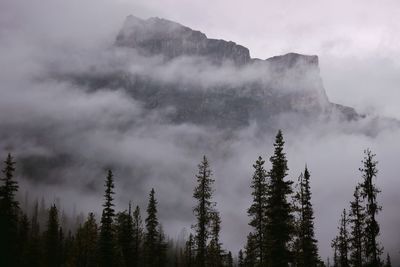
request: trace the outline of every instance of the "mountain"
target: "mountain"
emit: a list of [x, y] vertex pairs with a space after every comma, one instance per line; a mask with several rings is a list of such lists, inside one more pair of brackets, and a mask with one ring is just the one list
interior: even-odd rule
[[220, 63], [224, 60], [232, 60], [235, 64], [240, 65], [246, 64], [251, 61], [250, 54], [248, 49], [233, 42], [229, 42], [222, 40], [210, 39], [203, 33], [196, 31], [172, 21], [158, 18], [150, 18], [145, 20], [129, 15], [126, 20], [116, 39], [115, 45], [120, 46], [129, 47], [137, 49], [150, 55], [161, 54], [171, 59], [180, 56], [204, 56], [215, 63]]
[[190, 123], [232, 128], [247, 126], [252, 122], [256, 122], [260, 125], [268, 125], [281, 114], [291, 114], [312, 120], [321, 118], [340, 117], [346, 120], [353, 120], [360, 117], [354, 109], [330, 102], [323, 87], [317, 56], [291, 53], [262, 60], [250, 57], [249, 49], [234, 42], [207, 38], [205, 34], [169, 20], [158, 18], [141, 19], [131, 15], [126, 19], [115, 40], [114, 49], [134, 52], [141, 60], [133, 58], [127, 65], [129, 70], [123, 69], [107, 73], [102, 72], [98, 75], [81, 73], [78, 80], [85, 83], [91, 88], [123, 88], [135, 99], [141, 102], [148, 110], [165, 109], [170, 110], [167, 117], [174, 123]]

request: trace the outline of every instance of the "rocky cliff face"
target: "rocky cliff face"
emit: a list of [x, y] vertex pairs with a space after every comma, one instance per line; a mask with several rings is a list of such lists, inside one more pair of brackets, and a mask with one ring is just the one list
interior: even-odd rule
[[250, 55], [248, 49], [233, 42], [229, 42], [222, 40], [208, 39], [205, 34], [194, 30], [174, 22], [158, 18], [152, 18], [145, 20], [132, 16], [128, 16], [121, 30], [116, 39], [116, 45], [121, 46], [134, 48], [148, 55], [152, 55], [161, 54], [169, 59], [184, 55], [189, 56], [202, 56], [206, 57], [214, 63], [220, 63], [226, 60], [230, 60], [239, 65], [247, 64], [250, 60]]
[[[261, 125], [268, 125], [278, 114], [294, 114], [313, 119], [323, 116], [328, 117], [333, 114], [338, 115], [346, 119], [355, 119], [358, 115], [353, 109], [331, 103], [326, 95], [319, 72], [318, 57], [292, 53], [263, 60], [251, 58], [248, 49], [235, 43], [222, 40], [210, 39], [204, 34], [174, 22], [159, 18], [141, 19], [130, 15], [126, 20], [115, 41], [115, 47], [133, 50], [149, 60], [155, 56], [163, 59], [159, 63], [148, 68], [148, 72], [138, 71], [134, 72], [124, 71], [92, 76], [89, 80], [84, 74], [81, 78], [93, 88], [124, 88], [137, 100], [141, 101], [147, 109], [173, 108], [169, 116], [172, 121], [178, 123], [186, 122], [232, 128], [245, 126], [254, 121]], [[146, 68], [136, 64], [135, 69]], [[183, 58], [191, 60], [180, 60]]]

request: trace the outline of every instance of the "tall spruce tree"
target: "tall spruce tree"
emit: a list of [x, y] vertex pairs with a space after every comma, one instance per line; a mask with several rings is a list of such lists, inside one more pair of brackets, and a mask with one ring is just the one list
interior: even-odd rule
[[253, 200], [252, 204], [248, 210], [248, 214], [251, 218], [249, 224], [251, 226], [254, 228], [254, 235], [255, 239], [254, 246], [255, 244], [254, 252], [259, 266], [264, 266], [266, 261], [266, 242], [265, 238], [267, 221], [266, 213], [267, 207], [267, 173], [263, 166], [265, 162], [260, 155], [253, 166], [255, 170], [252, 179], [251, 184]]
[[158, 230], [159, 224], [157, 216], [157, 201], [155, 198], [155, 192], [153, 187], [149, 195], [149, 200], [147, 208], [147, 216], [145, 220], [146, 227], [146, 231], [144, 243], [145, 255], [145, 266], [152, 267], [156, 267], [158, 263], [158, 256], [157, 254], [158, 250], [159, 238], [159, 234]]
[[337, 240], [338, 244], [339, 259], [340, 267], [349, 267], [349, 261], [348, 257], [349, 247], [348, 224], [348, 219], [347, 214], [345, 208], [341, 216], [339, 231], [339, 235]]
[[16, 266], [17, 260], [17, 248], [18, 224], [19, 204], [15, 197], [16, 193], [18, 190], [18, 182], [14, 180], [15, 167], [15, 163], [11, 154], [9, 154], [4, 162], [5, 166], [2, 172], [2, 176], [0, 180], [0, 249], [0, 266]]
[[60, 240], [60, 228], [58, 214], [58, 210], [56, 206], [52, 205], [49, 210], [48, 215], [47, 228], [44, 234], [45, 250], [45, 258], [46, 266], [51, 267], [61, 266], [60, 258], [61, 258], [61, 245], [62, 240]]
[[268, 174], [269, 178], [270, 178], [268, 186], [267, 211], [268, 223], [266, 227], [266, 233], [268, 237], [268, 247], [269, 253], [268, 266], [273, 267], [287, 267], [291, 259], [291, 252], [289, 246], [289, 242], [294, 231], [294, 217], [292, 213], [293, 209], [292, 204], [288, 201], [288, 197], [292, 192], [292, 181], [285, 180], [288, 170], [286, 156], [283, 151], [284, 147], [284, 142], [281, 130], [279, 130], [275, 141], [274, 147], [275, 149], [274, 154], [270, 159], [272, 167]]
[[143, 239], [143, 228], [141, 214], [139, 205], [138, 207], [137, 205], [133, 213], [133, 250], [132, 254], [133, 260], [133, 265], [131, 265], [135, 267], [142, 266], [143, 264], [143, 255], [142, 251]]
[[212, 177], [212, 173], [206, 156], [203, 156], [203, 161], [198, 166], [199, 170], [196, 176], [197, 182], [197, 186], [195, 187], [193, 197], [197, 200], [197, 204], [194, 208], [194, 212], [196, 217], [197, 222], [195, 226], [196, 233], [195, 237], [197, 248], [196, 259], [196, 263], [198, 267], [206, 267], [207, 241], [210, 233], [209, 228], [211, 216], [212, 215], [215, 204], [212, 200], [213, 191], [212, 186], [214, 180]]
[[105, 201], [103, 205], [103, 210], [101, 220], [100, 232], [98, 246], [98, 252], [99, 266], [110, 267], [116, 265], [115, 257], [116, 253], [115, 248], [115, 236], [113, 224], [115, 215], [113, 199], [114, 191], [114, 179], [113, 174], [111, 170], [109, 170], [105, 181], [105, 192], [104, 197]]
[[299, 262], [298, 263], [298, 267], [314, 267], [319, 265], [321, 261], [318, 254], [317, 240], [315, 239], [314, 228], [314, 214], [311, 199], [310, 174], [306, 165], [303, 176], [302, 174], [299, 179], [299, 192], [297, 192], [297, 196], [299, 201], [299, 221], [297, 225], [297, 229], [298, 243], [299, 248], [297, 257]]
[[350, 240], [350, 262], [353, 267], [363, 267], [364, 251], [364, 240], [365, 218], [365, 213], [364, 215], [365, 210], [362, 204], [362, 200], [361, 199], [359, 190], [359, 186], [357, 186], [353, 194], [354, 198], [350, 203], [350, 208], [349, 219], [351, 231]]
[[380, 262], [380, 256], [383, 250], [380, 245], [377, 239], [380, 232], [380, 228], [378, 223], [376, 219], [376, 216], [381, 209], [377, 202], [377, 194], [381, 192], [374, 183], [374, 178], [376, 178], [378, 173], [377, 166], [378, 162], [374, 159], [376, 155], [371, 152], [372, 151], [368, 149], [364, 151], [365, 156], [362, 162], [363, 166], [359, 169], [362, 174], [363, 180], [360, 185], [360, 189], [361, 197], [366, 201], [365, 236], [366, 241], [365, 246], [366, 265], [372, 267], [379, 266]]

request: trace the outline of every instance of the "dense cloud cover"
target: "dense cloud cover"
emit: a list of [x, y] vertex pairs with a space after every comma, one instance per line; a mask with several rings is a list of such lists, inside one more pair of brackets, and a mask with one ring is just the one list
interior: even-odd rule
[[[227, 37], [247, 45], [261, 58], [293, 50], [320, 55], [322, 66], [322, 77], [327, 84], [327, 92], [336, 102], [356, 106], [363, 111], [374, 109], [377, 115], [390, 115], [398, 118], [398, 105], [384, 98], [373, 86], [378, 86], [394, 100], [397, 93], [393, 88], [398, 81], [394, 74], [399, 67], [390, 58], [378, 54], [366, 55], [374, 51], [376, 29], [353, 36], [361, 42], [366, 38], [372, 42], [371, 46], [358, 47], [352, 38], [344, 42], [339, 33], [344, 26], [338, 22], [338, 28], [331, 28], [333, 40], [329, 40], [320, 26], [315, 26], [324, 14], [322, 9], [310, 10], [311, 18], [306, 19], [305, 10], [292, 3], [293, 11], [279, 9], [279, 5], [271, 2], [272, 7], [263, 9], [276, 14], [265, 21], [265, 15], [244, 16], [254, 24], [245, 29], [228, 14], [225, 20], [222, 15], [233, 12], [216, 13], [210, 10], [205, 19], [181, 1], [137, 3], [105, 1], [22, 1], [2, 1], [0, 7], [0, 152], [12, 151], [17, 157], [22, 177], [22, 188], [29, 188], [31, 197], [44, 195], [50, 203], [58, 196], [67, 213], [72, 211], [74, 205], [78, 205], [80, 210], [100, 209], [102, 187], [106, 168], [113, 168], [115, 172], [119, 207], [124, 210], [130, 200], [144, 207], [150, 187], [155, 187], [160, 204], [160, 216], [168, 235], [177, 236], [183, 227], [189, 228], [193, 222], [191, 197], [197, 165], [204, 153], [209, 156], [216, 180], [215, 197], [222, 216], [222, 240], [228, 248], [236, 251], [242, 246], [248, 231], [246, 211], [250, 204], [250, 181], [253, 161], [260, 155], [267, 158], [272, 154], [273, 133], [260, 131], [256, 122], [234, 132], [190, 123], [172, 124], [167, 118], [171, 110], [167, 108], [149, 112], [123, 88], [118, 89], [93, 91], [86, 85], [80, 85], [60, 76], [84, 73], [88, 75], [123, 70], [132, 73], [151, 73], [164, 82], [176, 80], [208, 86], [223, 83], [239, 84], [247, 79], [265, 79], [265, 72], [250, 68], [240, 71], [230, 65], [214, 69], [207, 63], [195, 58], [182, 58], [163, 65], [158, 57], [144, 58], [131, 51], [115, 50], [111, 46], [128, 11], [140, 16], [154, 15], [168, 17], [198, 28], [219, 38]], [[330, 241], [335, 234], [340, 212], [350, 201], [354, 187], [360, 179], [359, 169], [363, 149], [370, 147], [377, 155], [379, 162], [378, 186], [384, 191], [379, 199], [384, 208], [379, 217], [382, 227], [382, 243], [396, 259], [400, 245], [398, 179], [399, 128], [372, 115], [358, 122], [320, 121], [304, 125], [287, 114], [277, 118], [284, 131], [291, 178], [295, 181], [306, 163], [311, 171], [317, 230], [321, 253], [325, 258], [330, 252]], [[347, 16], [343, 24], [351, 23], [355, 33], [360, 25], [358, 16], [353, 20]], [[220, 12], [228, 5], [227, 1], [218, 1], [215, 8]], [[380, 19], [388, 11], [377, 8], [374, 20]], [[394, 49], [392, 43], [383, 38], [382, 46]], [[357, 11], [367, 13], [374, 9], [373, 5]], [[249, 6], [254, 11], [262, 8], [262, 3]], [[251, 32], [260, 32], [261, 27], [266, 33], [257, 37]], [[243, 4], [232, 4], [236, 11], [241, 10]], [[299, 21], [303, 22], [295, 32], [292, 26]], [[336, 21], [329, 15], [330, 26]], [[203, 5], [195, 1], [194, 8]], [[184, 71], [199, 75], [185, 75]], [[258, 37], [269, 41], [258, 42]], [[38, 163], [44, 169], [35, 169]], [[393, 60], [399, 56], [393, 52]]]

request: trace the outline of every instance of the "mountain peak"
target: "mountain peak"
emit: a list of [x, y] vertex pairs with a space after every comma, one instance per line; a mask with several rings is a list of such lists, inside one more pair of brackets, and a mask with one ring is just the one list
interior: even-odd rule
[[[172, 120], [179, 122], [206, 123], [218, 125], [233, 126], [245, 125], [254, 120], [261, 123], [266, 123], [267, 118], [279, 113], [299, 113], [314, 116], [337, 113], [348, 119], [357, 118], [357, 113], [351, 108], [334, 104], [329, 101], [323, 86], [318, 64], [318, 56], [292, 53], [276, 56], [263, 60], [250, 57], [249, 50], [245, 47], [229, 41], [208, 38], [204, 33], [190, 28], [176, 22], [161, 18], [155, 17], [143, 19], [130, 15], [126, 19], [122, 28], [116, 38], [115, 45], [119, 47], [133, 48], [143, 56], [162, 56], [165, 62], [181, 56], [200, 57], [206, 59], [208, 64], [214, 64], [222, 68], [225, 61], [231, 62], [236, 66], [246, 66], [246, 68], [225, 69], [232, 74], [225, 77], [218, 77], [220, 82], [200, 83], [196, 80], [186, 79], [176, 79], [171, 75], [169, 80], [160, 80], [157, 75], [149, 75], [144, 79], [138, 75], [131, 79], [120, 81], [118, 86], [129, 88], [134, 97], [148, 104], [149, 108], [162, 107], [173, 107], [177, 110]], [[197, 71], [196, 67], [189, 64], [177, 69], [178, 73], [183, 72], [192, 67]], [[247, 78], [230, 80], [234, 75]], [[258, 75], [248, 77], [243, 73], [251, 73]], [[164, 65], [160, 62], [160, 68], [168, 68], [168, 64]], [[195, 90], [205, 86], [211, 90]], [[189, 86], [192, 90], [186, 90]]]
[[207, 38], [205, 34], [201, 32], [182, 25], [178, 23], [165, 19], [154, 17], [147, 19], [140, 19], [130, 14], [125, 21], [123, 26], [116, 39], [116, 46], [136, 48], [141, 53], [154, 55], [157, 54], [169, 59], [175, 58], [179, 56], [199, 56], [206, 57], [214, 63], [219, 64], [226, 60], [231, 61], [237, 65], [242, 65], [251, 61], [250, 54], [248, 49], [231, 41], [220, 40]]
[[286, 54], [272, 57], [267, 59], [269, 62], [280, 65], [283, 65], [289, 68], [291, 68], [297, 65], [304, 65], [313, 66], [311, 65], [317, 66], [319, 65], [319, 61], [318, 56], [314, 55], [307, 55], [295, 53], [288, 53]]

